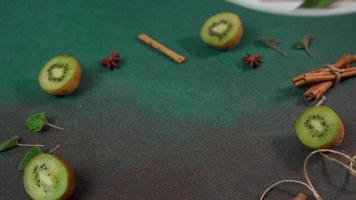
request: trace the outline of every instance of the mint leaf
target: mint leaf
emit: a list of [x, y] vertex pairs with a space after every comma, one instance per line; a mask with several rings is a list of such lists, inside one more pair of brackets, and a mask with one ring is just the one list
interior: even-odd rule
[[47, 120], [44, 113], [35, 113], [26, 119], [25, 123], [28, 128], [33, 132], [37, 133], [41, 131], [46, 124], [47, 122]]
[[45, 126], [49, 126], [53, 128], [59, 129], [60, 130], [64, 130], [63, 128], [56, 126], [48, 122], [44, 112], [41, 113], [36, 113], [27, 118], [25, 122], [26, 126], [34, 133], [39, 133]]
[[303, 8], [323, 8], [328, 7], [336, 1], [334, 0], [304, 0], [303, 4], [298, 7]]
[[17, 146], [24, 147], [44, 147], [44, 145], [38, 144], [25, 144], [19, 143], [20, 138], [18, 137], [20, 136], [14, 136], [13, 138], [3, 141], [0, 143], [0, 152], [4, 151]]
[[0, 143], [0, 152], [7, 150], [16, 146], [17, 146], [19, 140], [19, 136], [16, 136], [12, 138], [4, 141]]
[[18, 167], [17, 170], [20, 171], [24, 171], [24, 170], [27, 165], [31, 160], [33, 158], [38, 155], [42, 153], [42, 151], [40, 147], [32, 147], [25, 155]]

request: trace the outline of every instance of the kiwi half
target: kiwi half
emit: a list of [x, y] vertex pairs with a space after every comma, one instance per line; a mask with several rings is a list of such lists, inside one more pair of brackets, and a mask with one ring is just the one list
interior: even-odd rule
[[329, 148], [342, 143], [344, 136], [344, 126], [339, 116], [330, 108], [326, 106], [317, 106], [308, 109], [298, 118], [295, 125], [296, 133], [300, 141], [306, 146], [312, 149]]
[[48, 61], [42, 68], [40, 72], [38, 77], [41, 88], [50, 94], [55, 95], [62, 96], [70, 94], [78, 88], [80, 82], [81, 76], [81, 69], [78, 61], [74, 57], [66, 55], [59, 55], [61, 56], [56, 56]]
[[32, 159], [27, 165], [24, 171], [24, 175], [23, 180], [25, 189], [28, 194], [32, 199], [37, 200], [64, 200], [69, 198], [73, 194], [74, 190], [74, 173], [72, 168], [69, 164], [62, 160], [50, 154], [42, 153]]
[[223, 12], [212, 16], [207, 20], [206, 20], [201, 29], [200, 35], [202, 40], [207, 44], [217, 49], [224, 50], [228, 50], [234, 48], [240, 41], [242, 37], [244, 31], [243, 26], [240, 19], [236, 14], [229, 12]]

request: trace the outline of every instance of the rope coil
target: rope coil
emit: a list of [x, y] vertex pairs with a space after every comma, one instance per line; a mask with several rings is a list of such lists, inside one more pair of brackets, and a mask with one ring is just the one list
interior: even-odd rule
[[[306, 158], [304, 162], [303, 168], [305, 180], [305, 182], [296, 180], [282, 180], [275, 183], [268, 187], [262, 194], [260, 198], [260, 200], [264, 200], [268, 193], [275, 187], [284, 183], [293, 183], [301, 185], [307, 188], [313, 195], [316, 200], [323, 200], [321, 196], [314, 186], [313, 185], [310, 179], [307, 168], [308, 164], [308, 162], [312, 156], [316, 154], [320, 154], [326, 159], [332, 162], [334, 162], [338, 164], [348, 170], [348, 171], [351, 175], [356, 177], [356, 154], [352, 157], [344, 153], [337, 151], [329, 149], [319, 149], [321, 150], [316, 150], [310, 153]], [[338, 159], [329, 156], [324, 153], [332, 153], [347, 160], [348, 163], [349, 161], [349, 165], [346, 164]]]

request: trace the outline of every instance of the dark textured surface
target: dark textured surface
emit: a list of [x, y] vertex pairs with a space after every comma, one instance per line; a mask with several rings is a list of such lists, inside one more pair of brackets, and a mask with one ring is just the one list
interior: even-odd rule
[[[77, 177], [77, 188], [73, 199], [235, 199], [247, 200], [256, 199], [267, 186], [273, 182], [285, 178], [302, 178], [302, 162], [309, 151], [298, 142], [294, 132], [294, 117], [313, 104], [304, 102], [302, 95], [304, 90], [292, 87], [290, 80], [295, 75], [334, 60], [344, 52], [356, 53], [355, 14], [351, 15], [323, 18], [300, 18], [271, 15], [247, 10], [225, 2], [204, 0], [188, 1], [159, 0], [155, 1], [94, 1], [90, 0], [34, 1], [19, 1], [1, 0], [0, 5], [0, 140], [19, 134], [25, 143], [43, 143], [48, 150], [58, 144], [64, 145], [56, 154], [72, 163]], [[47, 95], [38, 87], [37, 76], [41, 66], [52, 56], [64, 53], [77, 57], [82, 65], [83, 77], [79, 90], [71, 96], [59, 98]], [[203, 45], [199, 38], [200, 26], [206, 18], [217, 12], [226, 10], [239, 13], [245, 25], [245, 35], [239, 48], [229, 52], [220, 52]], [[355, 137], [356, 107], [355, 103], [356, 79], [351, 79], [342, 83], [329, 93], [327, 104], [340, 114], [346, 126], [346, 140], [339, 148], [349, 153], [356, 153]], [[350, 200], [356, 197], [356, 183], [355, 178], [343, 189], [346, 174], [344, 170], [316, 160], [312, 166], [313, 179], [326, 200]], [[0, 154], [0, 199], [27, 199], [22, 184], [22, 174], [15, 169], [28, 149], [17, 148]], [[142, 31], [187, 57], [188, 63], [181, 65], [177, 64], [138, 41], [136, 37]], [[53, 122], [65, 128], [64, 133], [51, 129], [39, 135], [31, 134], [24, 126], [24, 119], [32, 113], [44, 111]], [[254, 44], [255, 39], [263, 36], [272, 36], [281, 39], [281, 48], [288, 50], [289, 57], [282, 58], [272, 50]], [[123, 57], [121, 69], [112, 71], [99, 67], [100, 58], [117, 49]], [[295, 44], [306, 33], [313, 33], [317, 38], [312, 46], [316, 58], [309, 58], [304, 52], [293, 49]], [[264, 56], [264, 65], [254, 71], [246, 67], [239, 61], [244, 54], [259, 52]], [[269, 199], [287, 199], [298, 192], [300, 188], [284, 187], [270, 194]]]

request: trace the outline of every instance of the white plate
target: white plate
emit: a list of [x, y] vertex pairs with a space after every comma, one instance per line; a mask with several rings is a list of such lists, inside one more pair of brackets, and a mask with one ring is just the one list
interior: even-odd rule
[[327, 8], [319, 9], [301, 9], [297, 7], [302, 4], [303, 0], [226, 0], [232, 2], [245, 7], [259, 11], [277, 14], [289, 15], [298, 16], [322, 16], [337, 15], [351, 13], [356, 12], [356, 0], [340, 0], [336, 2], [331, 6]]

